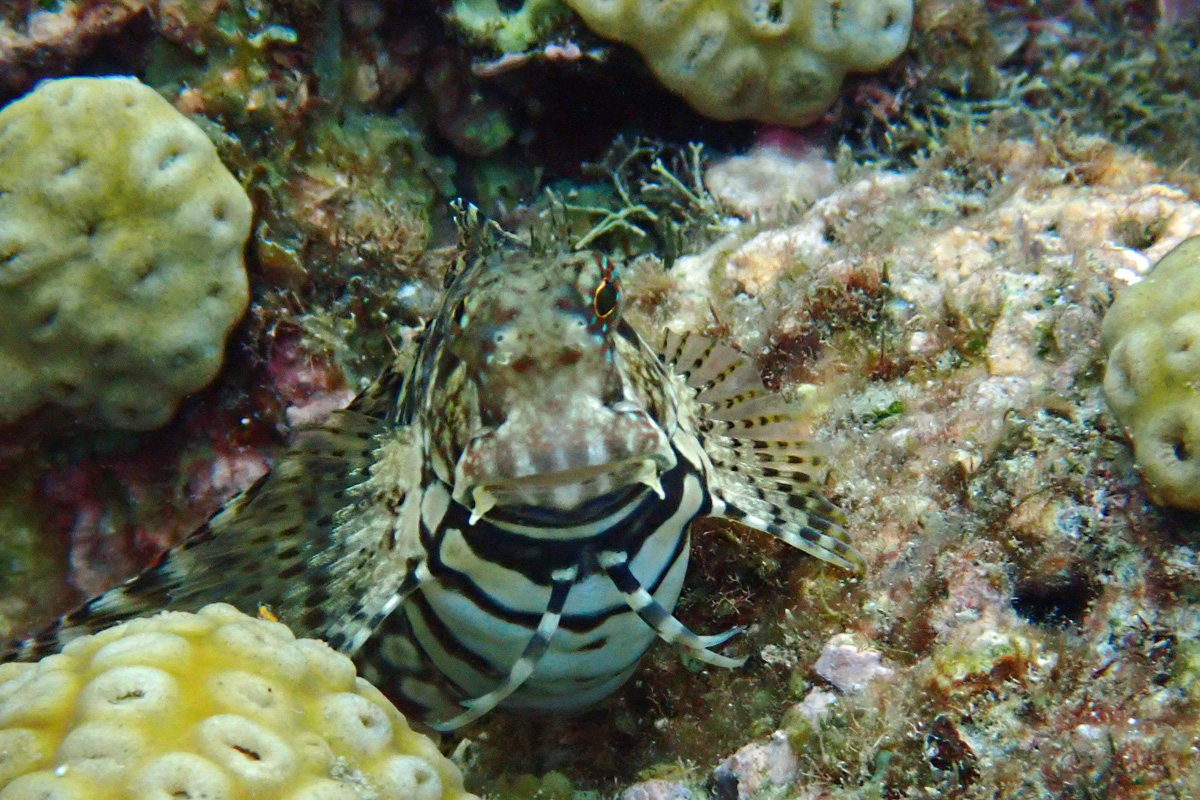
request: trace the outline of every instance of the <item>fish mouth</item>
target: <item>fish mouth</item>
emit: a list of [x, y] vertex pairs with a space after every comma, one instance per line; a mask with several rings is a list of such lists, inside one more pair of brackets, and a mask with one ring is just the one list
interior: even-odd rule
[[659, 475], [675, 466], [675, 453], [662, 429], [643, 411], [617, 411], [591, 418], [586, 426], [573, 426], [572, 421], [545, 414], [507, 421], [498, 428], [476, 436], [464, 450], [455, 468], [454, 499], [472, 510], [472, 524], [495, 506], [531, 506], [561, 510], [577, 509], [589, 501], [641, 483], [663, 496]]
[[578, 508], [592, 500], [640, 483], [665, 498], [659, 475], [674, 464], [665, 464], [663, 459], [651, 458], [593, 467], [565, 470], [557, 473], [541, 474], [464, 486], [461, 494], [470, 501], [463, 503], [472, 509], [472, 522], [476, 521], [494, 506], [532, 506], [566, 511]]

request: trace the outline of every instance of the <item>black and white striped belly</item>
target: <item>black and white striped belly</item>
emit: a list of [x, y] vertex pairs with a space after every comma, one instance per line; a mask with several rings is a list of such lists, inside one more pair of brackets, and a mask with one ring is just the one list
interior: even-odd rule
[[[427, 488], [422, 509], [422, 533], [432, 580], [424, 584], [401, 608], [403, 628], [418, 655], [462, 697], [477, 697], [494, 689], [521, 655], [549, 603], [553, 573], [576, 566], [580, 572], [568, 595], [558, 628], [532, 675], [502, 704], [508, 707], [567, 711], [582, 708], [608, 696], [625, 681], [656, 636], [596, 561], [604, 553], [624, 553], [633, 576], [665, 609], [673, 608], [680, 594], [688, 562], [688, 523], [711, 508], [699, 475], [685, 457], [675, 467], [661, 476], [664, 499], [642, 484], [613, 497], [597, 499], [576, 515], [548, 514], [531, 508], [525, 513], [492, 514], [469, 526], [469, 511], [450, 500], [447, 488], [438, 482]], [[437, 705], [414, 671], [411, 681], [400, 680], [400, 692], [422, 707]]]

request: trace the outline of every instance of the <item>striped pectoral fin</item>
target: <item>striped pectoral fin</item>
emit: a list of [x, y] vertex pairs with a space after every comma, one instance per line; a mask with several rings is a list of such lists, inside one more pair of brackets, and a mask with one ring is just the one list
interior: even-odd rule
[[820, 559], [861, 574], [866, 570], [864, 558], [847, 540], [845, 532], [839, 523], [833, 521], [837, 509], [820, 497], [804, 497], [796, 496], [797, 505], [808, 499], [817, 505], [831, 509], [823, 515], [755, 498], [746, 498], [739, 501], [726, 501], [720, 515], [772, 535], [789, 545]]
[[856, 570], [862, 567], [862, 559], [846, 541], [842, 514], [821, 496], [819, 485], [826, 471], [824, 461], [803, 438], [811, 420], [802, 403], [765, 389], [754, 361], [739, 351], [705, 336], [668, 332], [660, 351], [665, 362], [685, 377], [687, 385], [696, 391], [693, 399], [697, 441], [711, 464], [707, 488], [717, 502], [714, 514], [732, 518], [772, 534], [814, 556]]
[[541, 659], [547, 651], [558, 627], [570, 590], [574, 585], [578, 576], [578, 568], [571, 567], [555, 572], [552, 576], [551, 591], [547, 606], [521, 655], [513, 664], [506, 679], [495, 689], [482, 696], [466, 700], [461, 703], [468, 710], [448, 720], [429, 724], [437, 731], [450, 732], [478, 719], [496, 707], [520, 687], [532, 675]]
[[742, 631], [739, 626], [715, 635], [698, 635], [692, 632], [646, 590], [629, 568], [627, 555], [619, 551], [606, 551], [598, 554], [598, 562], [616, 588], [620, 591], [629, 607], [666, 642], [679, 645], [700, 661], [726, 668], [737, 668], [745, 663], [746, 657], [732, 658], [713, 652], [710, 648], [721, 644]]
[[[252, 614], [263, 604], [301, 636], [327, 637], [350, 618], [372, 622], [404, 582], [405, 559], [413, 555], [411, 546], [401, 556], [396, 532], [402, 527], [386, 501], [382, 503], [371, 483], [380, 453], [397, 448], [410, 460], [418, 458], [417, 437], [407, 427], [393, 426], [384, 420], [383, 400], [376, 399], [333, 414], [325, 424], [300, 431], [292, 448], [254, 485], [228, 503], [178, 547], [170, 550], [140, 575], [94, 599], [38, 635], [3, 653], [3, 659], [35, 660], [57, 650], [74, 638], [102, 630], [132, 617], [168, 610], [194, 611], [211, 602], [229, 602]], [[407, 488], [402, 481], [391, 481], [388, 501], [400, 506]], [[346, 633], [347, 640], [363, 638], [360, 633]]]
[[60, 618], [29, 638], [11, 643], [0, 653], [0, 662], [17, 661], [35, 661], [59, 651], [72, 639], [102, 630], [131, 617], [161, 610], [161, 603], [165, 600], [167, 584], [160, 570], [152, 569], [124, 585], [92, 599], [78, 608]]
[[821, 485], [827, 473], [827, 465], [819, 450], [802, 437], [808, 423], [805, 414], [777, 394], [748, 390], [722, 400], [706, 402], [700, 426], [702, 447], [712, 463], [708, 488], [714, 500], [713, 515], [732, 519], [770, 534], [810, 555], [859, 573], [865, 570], [865, 561], [849, 542], [843, 513], [822, 495]]
[[373, 597], [377, 593], [389, 591], [386, 586], [370, 587], [357, 607], [330, 624], [324, 635], [325, 640], [335, 649], [353, 658], [371, 636], [375, 633], [387, 618], [395, 611], [424, 583], [432, 578], [425, 559], [411, 559], [400, 585], [384, 597]]
[[791, 546], [823, 560], [859, 573], [865, 572], [865, 561], [859, 552], [850, 544], [842, 512], [824, 497], [814, 475], [824, 471], [820, 458], [806, 450], [801, 442], [737, 440], [725, 439], [710, 450], [717, 454], [713, 459], [715, 475], [710, 487], [714, 501], [713, 515], [727, 518], [772, 535]]
[[687, 385], [698, 391], [697, 398], [703, 402], [719, 402], [742, 394], [757, 395], [762, 388], [761, 379], [753, 362], [738, 350], [713, 338], [688, 332], [681, 334], [668, 330], [659, 348], [660, 355], [671, 368], [685, 377]]

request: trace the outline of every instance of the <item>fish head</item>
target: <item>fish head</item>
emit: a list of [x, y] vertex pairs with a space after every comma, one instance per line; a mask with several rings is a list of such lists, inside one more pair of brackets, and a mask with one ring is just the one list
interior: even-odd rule
[[494, 256], [459, 276], [449, 294], [441, 326], [445, 359], [439, 384], [454, 389], [446, 407], [429, 409], [445, 426], [446, 461], [453, 464], [453, 496], [479, 516], [494, 506], [535, 506], [560, 510], [575, 509], [595, 499], [644, 484], [655, 488], [660, 474], [676, 463], [664, 423], [668, 410], [664, 406], [661, 365], [622, 318], [622, 293], [615, 265], [603, 254], [585, 252], [539, 257], [526, 253]]

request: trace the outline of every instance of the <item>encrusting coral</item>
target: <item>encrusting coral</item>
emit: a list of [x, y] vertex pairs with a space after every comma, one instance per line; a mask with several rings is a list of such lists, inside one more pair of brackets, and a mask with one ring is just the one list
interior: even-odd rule
[[64, 650], [37, 663], [0, 665], [0, 799], [5, 800], [96, 800], [182, 798], [213, 800], [460, 800], [469, 800], [459, 771], [428, 738], [411, 730], [403, 717], [374, 687], [356, 676], [351, 661], [317, 640], [298, 639], [281, 623], [248, 617], [227, 604], [214, 604], [195, 614], [174, 612], [138, 619], [70, 643]]
[[48, 400], [111, 426], [138, 430], [159, 427], [171, 417], [180, 399], [211, 381], [221, 367], [225, 337], [248, 305], [248, 287], [242, 251], [250, 229], [251, 203], [236, 179], [225, 169], [207, 136], [152, 89], [129, 77], [50, 80], [0, 111], [0, 308], [0, 419], [13, 420]]
[[882, 68], [904, 51], [911, 31], [913, 8], [912, 0], [757, 0], [737, 3], [730, 0], [566, 0], [599, 35], [626, 43], [638, 50], [664, 85], [684, 98], [701, 113], [720, 120], [749, 119], [797, 127], [813, 121], [831, 106], [847, 72], [868, 72]]
[[1121, 292], [1104, 319], [1101, 342], [1109, 356], [1104, 381], [1105, 397], [1133, 440], [1137, 461], [1152, 495], [1161, 502], [1191, 510], [1200, 510], [1200, 393], [1196, 390], [1200, 375], [1200, 237], [1190, 238], [1171, 251], [1139, 282]]

